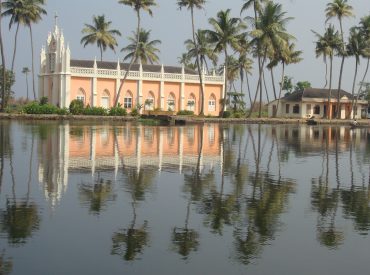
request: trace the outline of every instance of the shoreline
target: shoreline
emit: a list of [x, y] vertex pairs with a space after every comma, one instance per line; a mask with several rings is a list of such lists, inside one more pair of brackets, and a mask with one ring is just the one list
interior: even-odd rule
[[[135, 122], [139, 121], [140, 117], [124, 116], [97, 116], [75, 115], [36, 114], [38, 115], [30, 114], [18, 114], [0, 113], [0, 120], [18, 120], [41, 121], [90, 121], [94, 122], [99, 121], [110, 122], [108, 121], [121, 122]], [[206, 117], [180, 116], [174, 116], [170, 118], [175, 122], [182, 122], [186, 124], [211, 123], [222, 123], [245, 124], [306, 124], [307, 119], [297, 118], [228, 118]], [[326, 119], [314, 119], [317, 121], [317, 125], [329, 125], [350, 126], [352, 121], [353, 120], [340, 120], [334, 119], [330, 120]], [[357, 120], [359, 126], [370, 128], [370, 121], [367, 119]]]

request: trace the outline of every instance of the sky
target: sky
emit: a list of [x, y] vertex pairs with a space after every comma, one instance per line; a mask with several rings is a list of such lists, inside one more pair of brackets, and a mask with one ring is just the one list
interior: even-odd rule
[[[33, 27], [35, 56], [35, 72], [39, 72], [39, 58], [41, 49], [46, 43], [48, 33], [54, 29], [55, 13], [58, 13], [58, 24], [64, 34], [66, 43], [70, 46], [72, 58], [93, 60], [96, 56], [99, 60], [99, 50], [96, 45], [89, 45], [84, 48], [80, 43], [82, 35], [81, 31], [86, 23], [90, 24], [94, 15], [105, 15], [107, 20], [112, 21], [111, 27], [118, 30], [123, 34], [118, 39], [118, 47], [115, 53], [108, 49], [103, 56], [104, 61], [113, 61], [122, 60], [125, 55], [119, 51], [128, 44], [127, 36], [131, 36], [136, 27], [136, 15], [131, 8], [118, 4], [118, 0], [46, 0], [45, 8], [48, 14], [44, 16], [42, 21]], [[322, 34], [325, 28], [325, 6], [330, 1], [320, 0], [278, 0], [274, 2], [282, 4], [286, 16], [295, 18], [287, 24], [287, 31], [296, 37], [296, 49], [303, 51], [303, 59], [300, 63], [288, 66], [285, 73], [293, 78], [293, 82], [302, 81], [309, 81], [313, 87], [322, 88], [325, 83], [325, 66], [321, 58], [315, 59], [315, 37], [312, 30]], [[191, 21], [190, 12], [185, 9], [179, 10], [176, 0], [156, 0], [158, 6], [152, 8], [153, 18], [146, 13], [142, 13], [142, 27], [147, 30], [151, 30], [151, 40], [158, 39], [162, 41], [159, 55], [161, 63], [167, 65], [178, 65], [178, 57], [185, 52], [184, 41], [191, 38]], [[16, 83], [13, 88], [16, 97], [26, 96], [26, 84], [25, 77], [21, 72], [23, 67], [31, 67], [31, 53], [28, 29], [22, 28], [19, 33], [17, 53], [15, 65], [16, 77]], [[216, 17], [217, 11], [229, 9], [234, 17], [240, 17], [240, 10], [244, 0], [207, 0], [204, 10], [195, 10], [195, 22], [196, 28], [206, 29], [211, 27], [208, 23], [209, 18]], [[369, 0], [347, 0], [354, 9], [355, 17], [343, 19], [343, 28], [347, 39], [349, 28], [358, 24], [361, 17], [370, 14]], [[2, 28], [5, 47], [7, 68], [10, 67], [14, 42], [15, 26], [8, 30], [9, 18], [4, 18]], [[346, 59], [343, 75], [342, 88], [351, 93], [355, 66], [353, 59]], [[339, 74], [340, 58], [335, 58], [334, 64], [333, 87], [337, 87]], [[252, 90], [255, 89], [258, 78], [256, 71], [258, 65], [254, 64], [255, 69], [251, 79]], [[361, 59], [358, 80], [360, 80], [364, 74], [366, 62]], [[242, 17], [253, 15], [253, 10], [242, 13]], [[339, 29], [338, 20], [330, 20], [334, 25]], [[270, 100], [272, 96], [271, 86], [269, 87]], [[276, 76], [281, 75], [277, 69]], [[31, 88], [31, 74], [29, 76]], [[370, 81], [370, 76], [365, 80]], [[268, 84], [271, 78], [267, 78]]]

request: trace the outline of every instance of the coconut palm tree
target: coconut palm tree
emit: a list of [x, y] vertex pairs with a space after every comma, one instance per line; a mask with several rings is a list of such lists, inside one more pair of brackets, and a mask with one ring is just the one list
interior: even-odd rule
[[[141, 17], [140, 11], [142, 10], [148, 12], [151, 17], [153, 14], [151, 8], [152, 7], [157, 5], [155, 1], [156, 0], [119, 0], [118, 3], [129, 7], [133, 8], [136, 13], [137, 19], [137, 25], [136, 32], [137, 36], [136, 41], [140, 41], [140, 36], [139, 38], [140, 33]], [[123, 78], [121, 81], [120, 85], [114, 105], [117, 106], [119, 102], [120, 95], [122, 90], [122, 88], [126, 80], [132, 66], [135, 60], [136, 54], [134, 54], [131, 60]], [[137, 43], [135, 53], [138, 49], [139, 45]]]
[[[148, 63], [152, 64], [159, 63], [159, 58], [157, 54], [160, 50], [155, 46], [162, 42], [159, 40], [154, 40], [150, 41], [150, 34], [151, 30], [147, 31], [143, 29], [140, 29], [139, 38], [139, 42], [136, 41], [137, 37], [136, 33], [131, 37], [128, 38], [131, 43], [126, 47], [121, 49], [121, 52], [128, 52], [128, 54], [124, 57], [124, 61], [132, 58], [136, 52], [135, 60], [134, 58], [134, 63], [138, 63], [139, 60], [143, 64], [148, 64]], [[136, 49], [136, 45], [139, 45], [137, 51]]]
[[[230, 47], [234, 49], [238, 49], [238, 43], [244, 35], [242, 31], [246, 29], [246, 25], [242, 22], [240, 18], [235, 18], [230, 15], [231, 9], [226, 9], [228, 10], [218, 12], [216, 18], [210, 18], [208, 23], [212, 26], [213, 30], [207, 30], [207, 34], [209, 35], [210, 42], [215, 45], [214, 50], [216, 52], [224, 52], [225, 62], [225, 71], [228, 72], [227, 66], [228, 54], [228, 48]], [[225, 83], [225, 92], [227, 89], [227, 84], [228, 80], [226, 76]], [[223, 105], [222, 112], [225, 110], [226, 104]], [[223, 97], [223, 101], [225, 101], [225, 94]]]
[[4, 12], [3, 10], [2, 15], [3, 16], [10, 16], [9, 24], [9, 28], [10, 30], [13, 25], [16, 25], [16, 29], [14, 41], [13, 57], [12, 58], [11, 71], [15, 72], [14, 71], [14, 66], [16, 54], [17, 46], [17, 39], [20, 25], [26, 25], [27, 20], [28, 16], [28, 11], [26, 10], [25, 1], [21, 0], [8, 0], [3, 3]]
[[[196, 43], [191, 39], [186, 40], [185, 43], [186, 48], [188, 52], [187, 53], [188, 57], [196, 60], [198, 53], [201, 68], [205, 66], [208, 72], [209, 72], [209, 68], [208, 66], [207, 59], [211, 61], [214, 67], [215, 66], [216, 66], [218, 58], [208, 40], [208, 38], [205, 30], [202, 30], [198, 29], [196, 33]], [[196, 65], [196, 61], [195, 61], [195, 67]]]
[[26, 16], [25, 17], [25, 25], [29, 28], [31, 45], [32, 70], [32, 84], [34, 99], [36, 100], [35, 78], [34, 57], [34, 45], [33, 41], [32, 24], [35, 24], [39, 22], [43, 18], [40, 16], [47, 14], [46, 10], [42, 7], [46, 4], [44, 0], [24, 0], [24, 7], [27, 12]]
[[201, 93], [200, 98], [200, 115], [204, 115], [204, 94], [203, 85], [202, 68], [200, 63], [199, 52], [196, 35], [195, 29], [194, 14], [194, 9], [202, 9], [206, 1], [204, 0], [178, 0], [177, 3], [180, 9], [185, 8], [186, 8], [191, 11], [191, 16], [192, 32], [193, 42], [196, 47], [195, 46], [196, 52], [196, 63], [198, 71], [200, 82], [200, 89]]
[[100, 58], [103, 62], [103, 52], [108, 47], [115, 52], [115, 46], [119, 46], [115, 37], [116, 36], [121, 36], [121, 34], [118, 30], [114, 29], [110, 29], [111, 21], [106, 21], [104, 14], [100, 16], [93, 16], [93, 24], [85, 24], [85, 26], [82, 30], [82, 34], [87, 34], [81, 39], [81, 43], [85, 47], [89, 44], [96, 44], [100, 50]]
[[28, 102], [29, 99], [29, 91], [28, 78], [28, 74], [30, 71], [28, 67], [24, 67], [22, 70], [22, 73], [25, 74], [26, 82], [27, 99]]
[[188, 53], [184, 53], [179, 57], [178, 58], [178, 62], [179, 64], [184, 66], [184, 67], [194, 70], [196, 69], [196, 65], [194, 65], [191, 61], [191, 59]]
[[[250, 33], [253, 38], [251, 42], [255, 49], [256, 55], [261, 55], [262, 59], [259, 63], [259, 77], [257, 89], [255, 96], [254, 101], [250, 110], [249, 117], [253, 109], [253, 106], [256, 100], [258, 92], [258, 87], [260, 90], [260, 102], [262, 104], [262, 85], [263, 69], [266, 59], [268, 52], [272, 50], [273, 51], [279, 50], [285, 48], [288, 40], [294, 39], [294, 37], [287, 32], [285, 26], [292, 18], [290, 17], [285, 17], [286, 13], [282, 11], [282, 4], [276, 4], [270, 1], [263, 8], [257, 20], [255, 25], [255, 29]], [[259, 117], [263, 116], [262, 115], [262, 105], [260, 105], [259, 112]]]
[[[362, 37], [359, 32], [357, 28], [353, 27], [350, 31], [350, 35], [348, 43], [346, 46], [346, 48], [348, 56], [353, 56], [355, 59], [355, 67], [354, 78], [352, 88], [352, 97], [351, 112], [352, 114], [355, 99], [354, 94], [359, 63], [360, 63], [360, 57], [362, 53], [364, 41], [363, 42]], [[355, 115], [353, 112], [353, 119], [355, 119]]]
[[299, 62], [303, 59], [299, 56], [302, 54], [302, 51], [296, 51], [295, 48], [295, 44], [293, 43], [289, 43], [286, 47], [282, 49], [279, 55], [279, 60], [282, 64], [282, 72], [281, 83], [279, 91], [278, 100], [276, 111], [277, 114], [277, 112], [279, 107], [279, 103], [281, 96], [282, 89], [285, 76], [285, 65], [294, 64]]
[[340, 51], [342, 45], [340, 37], [339, 32], [335, 30], [333, 25], [329, 25], [324, 34], [325, 35], [321, 35], [313, 31], [313, 32], [317, 38], [316, 45], [316, 57], [320, 56], [323, 51], [329, 56], [330, 64], [329, 81], [328, 104], [328, 109], [326, 115], [331, 120], [331, 107], [330, 103], [331, 99], [332, 79], [333, 67], [333, 57], [336, 52]]
[[333, 2], [327, 4], [327, 6], [325, 10], [327, 19], [326, 22], [333, 18], [337, 18], [339, 22], [340, 26], [342, 45], [341, 52], [340, 50], [339, 55], [343, 57], [342, 58], [340, 70], [338, 87], [337, 94], [337, 118], [339, 118], [340, 114], [339, 107], [340, 109], [340, 94], [342, 78], [343, 70], [344, 66], [344, 62], [346, 55], [346, 51], [344, 39], [344, 35], [342, 23], [343, 18], [347, 17], [351, 17], [354, 16], [353, 11], [353, 7], [347, 4], [348, 0], [333, 0]]
[[[5, 59], [4, 47], [3, 43], [2, 34], [2, 16], [0, 16], [0, 44], [1, 59], [2, 67], [5, 68], [6, 68]], [[1, 102], [0, 111], [3, 111], [5, 107], [5, 99], [6, 89], [5, 85], [2, 85], [1, 98]], [[6, 83], [6, 71], [4, 68], [2, 76], [2, 82], [5, 83]], [[2, 0], [0, 0], [0, 15], [2, 14], [2, 4], [3, 6]]]

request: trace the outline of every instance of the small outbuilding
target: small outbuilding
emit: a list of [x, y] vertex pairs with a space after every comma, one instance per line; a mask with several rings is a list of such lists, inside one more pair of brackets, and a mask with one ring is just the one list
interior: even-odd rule
[[353, 112], [356, 118], [367, 118], [368, 101], [360, 99], [358, 100], [353, 109], [352, 108], [353, 102], [356, 102], [356, 98], [349, 93], [343, 90], [340, 90], [339, 95], [339, 108], [338, 105], [338, 92], [334, 89], [331, 90], [331, 95], [329, 101], [329, 89], [306, 88], [302, 91], [290, 93], [286, 95], [279, 100], [274, 100], [268, 104], [268, 117], [293, 118], [308, 118], [312, 117], [319, 118], [336, 118], [339, 111], [339, 119], [349, 119], [353, 117]]

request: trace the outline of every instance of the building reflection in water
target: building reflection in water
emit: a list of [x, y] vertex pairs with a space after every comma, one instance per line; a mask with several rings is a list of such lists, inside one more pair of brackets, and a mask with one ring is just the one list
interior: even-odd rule
[[154, 168], [158, 171], [166, 171], [182, 173], [186, 170], [198, 165], [201, 173], [205, 166], [212, 167], [221, 163], [222, 159], [222, 143], [220, 139], [220, 127], [215, 124], [209, 124], [202, 127], [197, 126], [177, 127], [154, 127], [128, 124], [120, 127], [113, 127], [108, 125], [94, 126], [82, 126], [65, 124], [58, 127], [48, 135], [45, 140], [40, 139], [39, 179], [44, 185], [45, 197], [54, 205], [60, 200], [67, 187], [69, 173], [89, 171], [93, 177], [98, 171], [113, 171], [116, 179], [119, 169], [124, 167], [130, 170], [135, 169], [138, 173], [144, 168]]

